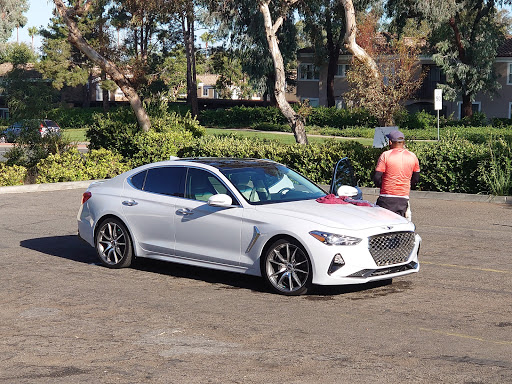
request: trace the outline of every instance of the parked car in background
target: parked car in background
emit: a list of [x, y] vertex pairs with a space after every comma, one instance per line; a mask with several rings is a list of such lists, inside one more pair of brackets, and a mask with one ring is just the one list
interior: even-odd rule
[[[166, 161], [144, 165], [108, 180], [92, 183], [84, 194], [78, 214], [78, 235], [95, 248], [100, 262], [108, 268], [128, 267], [136, 256], [253, 275], [262, 276], [272, 290], [283, 295], [303, 295], [312, 284], [325, 285], [358, 284], [393, 278], [417, 272], [419, 268], [418, 255], [421, 239], [416, 233], [414, 224], [390, 211], [361, 200], [352, 199], [359, 194], [357, 189], [346, 185], [337, 188], [343, 196], [328, 195], [317, 185], [283, 165], [269, 160], [218, 158], [196, 158]], [[337, 170], [333, 182], [338, 183], [346, 172]]]
[[61, 131], [60, 127], [55, 121], [47, 119], [43, 119], [39, 120], [31, 119], [33, 120], [25, 120], [14, 123], [0, 133], [0, 142], [15, 142], [19, 136], [23, 133], [28, 133], [32, 132], [36, 134], [37, 130], [42, 138], [50, 134], [60, 135]]

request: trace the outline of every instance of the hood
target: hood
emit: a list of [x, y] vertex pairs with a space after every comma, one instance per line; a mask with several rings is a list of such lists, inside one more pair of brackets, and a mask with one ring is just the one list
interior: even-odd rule
[[326, 204], [320, 203], [315, 200], [302, 200], [304, 201], [288, 202], [256, 206], [256, 210], [263, 213], [274, 214], [282, 216], [287, 216], [291, 218], [304, 220], [321, 225], [337, 228], [351, 230], [362, 230], [376, 227], [405, 225], [410, 224], [408, 220], [390, 211], [380, 207], [362, 207], [351, 204]]

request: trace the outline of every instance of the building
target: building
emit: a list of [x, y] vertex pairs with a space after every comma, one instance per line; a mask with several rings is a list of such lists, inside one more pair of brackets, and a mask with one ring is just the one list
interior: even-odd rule
[[[473, 110], [485, 113], [488, 118], [512, 118], [512, 37], [510, 37], [499, 47], [494, 64], [496, 73], [501, 87], [496, 95], [477, 94], [473, 103]], [[314, 64], [314, 52], [312, 48], [306, 48], [298, 51], [297, 56], [298, 64], [297, 97], [300, 102], [308, 99], [311, 106], [327, 106], [327, 89], [326, 85], [327, 75], [327, 63], [319, 67]], [[422, 55], [418, 58], [423, 69], [428, 69], [427, 74], [420, 89], [417, 93], [415, 98], [406, 102], [406, 107], [411, 113], [421, 110], [434, 111], [434, 91], [439, 83], [445, 82], [446, 78], [440, 68], [435, 65], [431, 55]], [[343, 99], [343, 95], [349, 88], [346, 78], [346, 73], [350, 66], [352, 56], [342, 52], [339, 58], [337, 72], [334, 81], [334, 91], [337, 107], [341, 108], [346, 106]], [[461, 100], [451, 101], [444, 100], [442, 113], [446, 116], [452, 116], [457, 119], [461, 119]]]

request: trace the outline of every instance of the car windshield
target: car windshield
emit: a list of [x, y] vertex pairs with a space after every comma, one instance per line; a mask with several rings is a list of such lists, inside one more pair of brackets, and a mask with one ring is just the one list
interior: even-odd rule
[[314, 199], [324, 196], [326, 193], [316, 185], [299, 174], [281, 165], [268, 163], [269, 164], [255, 165], [248, 167], [222, 168], [221, 172], [226, 176], [249, 203], [258, 205], [263, 204], [269, 204], [288, 201], [294, 201]]

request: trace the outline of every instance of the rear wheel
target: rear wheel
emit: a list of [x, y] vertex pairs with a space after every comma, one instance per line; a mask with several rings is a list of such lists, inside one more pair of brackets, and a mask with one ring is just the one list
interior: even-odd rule
[[126, 226], [119, 220], [115, 218], [109, 218], [101, 223], [95, 237], [95, 245], [98, 256], [102, 264], [110, 268], [121, 268], [130, 266], [133, 258], [133, 250], [131, 240]]
[[278, 293], [291, 296], [295, 296], [305, 294], [311, 286], [312, 276], [311, 263], [307, 254], [303, 247], [294, 240], [281, 239], [272, 244], [264, 256], [262, 267], [262, 273], [266, 281], [273, 290]]

